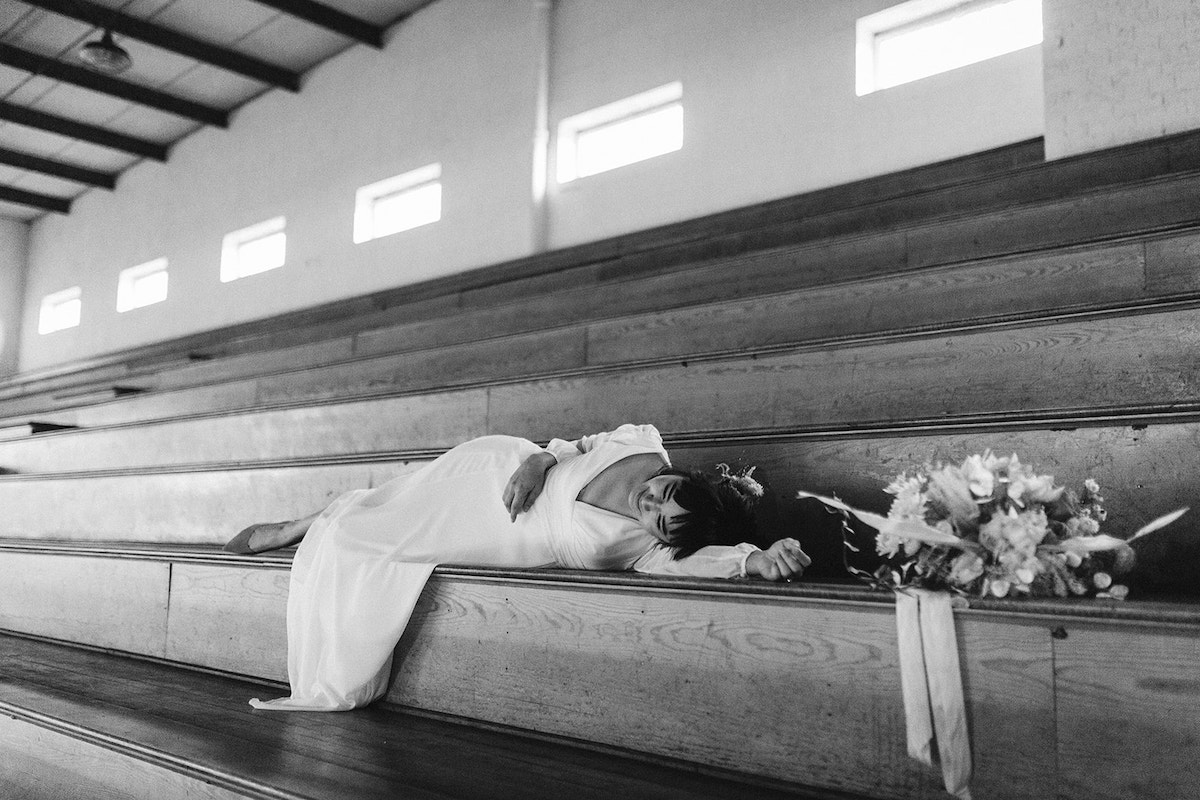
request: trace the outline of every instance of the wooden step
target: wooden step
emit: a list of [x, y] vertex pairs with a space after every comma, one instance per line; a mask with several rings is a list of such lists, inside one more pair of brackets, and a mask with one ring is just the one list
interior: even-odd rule
[[[838, 275], [862, 277], [899, 266], [909, 268], [951, 263], [968, 251], [974, 257], [1021, 251], [1191, 225], [1189, 173], [1168, 171], [1193, 168], [1190, 139], [1179, 139], [1172, 160], [1170, 143], [1107, 155], [1108, 160], [1076, 159], [982, 179], [970, 172], [958, 180], [920, 178], [898, 194], [869, 191], [884, 184], [870, 181], [857, 188], [818, 193], [799, 201], [762, 205], [690, 224], [696, 230], [684, 235], [670, 228], [634, 236], [640, 244], [603, 243], [517, 262], [525, 266], [499, 265], [480, 272], [492, 277], [466, 276], [405, 289], [343, 304], [281, 317], [272, 335], [269, 323], [255, 323], [202, 337], [208, 345], [189, 339], [174, 344], [181, 351], [170, 360], [131, 353], [123, 355], [133, 373], [177, 363], [198, 352], [217, 358], [244, 353], [252, 341], [254, 350], [297, 347], [293, 357], [312, 344], [311, 357], [321, 361], [321, 340], [391, 323], [418, 320], [430, 312], [444, 317], [453, 310], [496, 305], [582, 287], [600, 289], [627, 278], [690, 271], [697, 263], [723, 264], [726, 277], [747, 272], [736, 265], [745, 256], [795, 262], [795, 247], [815, 253], [830, 249], [814, 242], [849, 237], [847, 256], [855, 249], [854, 238], [869, 232], [884, 235], [881, 261], [862, 256], [822, 259], [828, 265], [841, 263]], [[946, 222], [970, 212], [980, 216], [973, 228]], [[618, 267], [607, 253], [626, 253], [633, 248], [633, 263]], [[768, 277], [752, 277], [761, 293], [797, 285], [771, 286]], [[14, 392], [40, 387], [37, 378], [14, 381]], [[901, 237], [885, 231], [914, 225], [919, 226]], [[639, 297], [639, 291], [619, 291], [623, 298]], [[1009, 240], [988, 243], [996, 237], [999, 228]], [[1024, 210], [1014, 218], [1007, 209], [1019, 206]], [[343, 341], [329, 341], [332, 351], [345, 345]], [[87, 383], [85, 367], [76, 376]], [[1112, 162], [1124, 167], [1113, 172]]]
[[[906, 759], [892, 600], [866, 589], [666, 578], [550, 570], [496, 570], [438, 567], [398, 648], [388, 705], [588, 741], [594, 745], [754, 774], [757, 778], [877, 797], [935, 798], [942, 796], [938, 775]], [[1181, 680], [1200, 666], [1200, 613], [1193, 604], [974, 600], [955, 614], [971, 726], [977, 796], [1001, 799], [1122, 797], [1178, 800], [1199, 777], [1200, 706]], [[243, 674], [282, 674], [286, 561], [255, 564], [213, 555], [170, 564], [167, 624], [148, 622], [162, 636], [167, 659]], [[259, 717], [240, 705], [248, 696], [276, 696], [277, 689], [242, 686], [235, 691], [208, 692], [208, 701], [239, 712], [237, 727], [257, 728]], [[63, 581], [79, 556], [28, 553], [30, 557], [65, 559], [66, 567], [46, 575], [42, 591], [89, 592], [85, 580]], [[155, 708], [167, 701], [159, 690], [126, 689], [134, 705]], [[81, 687], [57, 674], [37, 690], [68, 693]], [[89, 617], [103, 628], [123, 624], [101, 605]], [[89, 694], [109, 671], [81, 670]], [[34, 671], [70, 665], [66, 656], [40, 660]], [[164, 688], [183, 697], [188, 690], [181, 678]], [[1153, 787], [1137, 780], [1146, 768], [1156, 771]], [[0, 657], [0, 675], [11, 674], [10, 660]], [[57, 623], [46, 614], [40, 624], [48, 631]]]
[[[1089, 476], [1100, 483], [1110, 512], [1105, 531], [1125, 537], [1150, 519], [1184, 505], [1200, 509], [1194, 455], [1200, 436], [1200, 419], [1193, 413], [1091, 421], [1060, 419], [1018, 425], [986, 423], [797, 432], [747, 436], [680, 435], [667, 431], [667, 446], [677, 464], [709, 470], [719, 461], [737, 465], [755, 464], [769, 491], [762, 509], [762, 528], [767, 539], [798, 535], [822, 568], [830, 570], [840, 565], [841, 538], [821, 527], [807, 531], [808, 514], [793, 498], [799, 489], [835, 494], [863, 508], [885, 512], [890, 499], [882, 490], [897, 473], [928, 462], [954, 463], [989, 449], [1004, 455], [1014, 453], [1065, 484], [1078, 486]], [[418, 467], [435, 453], [417, 451], [410, 453], [286, 460], [276, 463], [211, 464], [205, 468], [0, 476], [0, 535], [21, 538], [106, 539], [221, 544], [250, 522], [295, 518], [320, 510], [344, 490], [371, 487]], [[1200, 531], [1200, 517], [1192, 513], [1174, 525], [1180, 534]]]
[[589, 750], [568, 742], [383, 708], [333, 715], [254, 712], [244, 699], [278, 690], [261, 684], [36, 641], [0, 636], [0, 750], [5, 761], [5, 787], [19, 796], [266, 798], [560, 798], [630, 798], [829, 797], [800, 786], [785, 786], [730, 773], [609, 751]]
[[[625, 420], [653, 420], [666, 434], [778, 435], [821, 430], [852, 433], [882, 425], [1000, 421], [1016, 424], [1050, 418], [1081, 421], [1122, 415], [1193, 411], [1200, 407], [1200, 391], [1189, 347], [1200, 329], [1200, 312], [1190, 300], [1148, 308], [1062, 315], [1058, 318], [971, 325], [951, 329], [838, 339], [801, 347], [682, 361], [665, 360], [552, 371], [547, 377], [511, 378], [477, 388], [448, 388], [398, 395], [393, 361], [385, 359], [376, 373], [364, 365], [303, 373], [261, 393], [278, 405], [260, 410], [67, 432], [0, 443], [0, 467], [33, 474], [137, 468], [156, 468], [442, 450], [483, 433], [516, 433], [536, 440], [609, 428]], [[312, 402], [357, 384], [358, 391], [393, 389], [375, 399], [293, 406], [300, 397]], [[425, 359], [431, 376], [454, 365], [431, 357]], [[529, 352], [520, 346], [510, 356], [518, 361]]]

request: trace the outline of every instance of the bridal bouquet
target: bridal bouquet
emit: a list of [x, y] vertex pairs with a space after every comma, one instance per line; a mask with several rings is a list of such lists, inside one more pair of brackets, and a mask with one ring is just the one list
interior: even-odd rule
[[1099, 533], [1106, 514], [1096, 481], [1087, 479], [1080, 490], [1055, 485], [1052, 475], [1039, 475], [1015, 455], [1000, 458], [990, 452], [969, 457], [960, 465], [935, 465], [899, 475], [885, 490], [895, 498], [886, 517], [856, 510], [828, 498], [817, 498], [877, 528], [876, 550], [890, 561], [872, 575], [850, 567], [853, 572], [884, 588], [911, 586], [983, 596], [1093, 596], [1123, 599], [1129, 590], [1117, 580], [1134, 565], [1134, 553], [1128, 542], [1177, 519], [1187, 508], [1156, 519], [1125, 540]]

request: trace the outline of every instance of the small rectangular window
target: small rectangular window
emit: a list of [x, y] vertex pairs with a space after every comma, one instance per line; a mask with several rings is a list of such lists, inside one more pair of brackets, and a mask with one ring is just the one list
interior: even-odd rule
[[282, 267], [286, 257], [286, 218], [281, 216], [228, 234], [224, 237], [222, 251], [220, 277], [223, 283]]
[[167, 259], [159, 258], [141, 265], [122, 270], [119, 275], [117, 301], [117, 312], [123, 312], [165, 301], [168, 291], [168, 282]]
[[359, 188], [356, 193], [353, 238], [354, 243], [361, 243], [436, 222], [441, 218], [442, 187], [440, 182], [441, 170], [439, 162]]
[[48, 295], [43, 298], [40, 308], [38, 330], [39, 334], [46, 334], [78, 326], [81, 318], [81, 288], [77, 286]]
[[1043, 36], [1041, 0], [911, 0], [857, 20], [856, 69], [856, 91], [859, 96], [906, 83], [1039, 44]]
[[682, 83], [674, 82], [561, 120], [558, 126], [557, 162], [557, 181], [563, 183], [679, 150], [683, 144]]

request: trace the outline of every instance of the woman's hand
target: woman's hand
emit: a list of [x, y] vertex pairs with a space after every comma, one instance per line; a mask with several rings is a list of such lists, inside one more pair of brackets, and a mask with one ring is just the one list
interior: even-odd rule
[[746, 562], [746, 575], [759, 577], [772, 581], [791, 580], [800, 576], [805, 568], [811, 564], [811, 558], [805, 554], [796, 540], [788, 538], [777, 541], [766, 550], [762, 550], [751, 553]]
[[503, 492], [502, 499], [510, 514], [510, 518], [514, 523], [518, 514], [529, 510], [543, 490], [547, 471], [558, 462], [552, 454], [544, 452], [535, 454], [526, 459], [510, 478]]

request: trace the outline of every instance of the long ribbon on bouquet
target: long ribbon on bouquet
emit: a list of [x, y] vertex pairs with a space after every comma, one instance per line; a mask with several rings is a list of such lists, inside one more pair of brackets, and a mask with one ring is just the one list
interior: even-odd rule
[[902, 692], [905, 708], [908, 755], [928, 767], [934, 767], [932, 748], [935, 741], [945, 789], [962, 800], [971, 800], [969, 785], [972, 768], [972, 761], [961, 674], [950, 594], [906, 587], [896, 592], [896, 615]]

